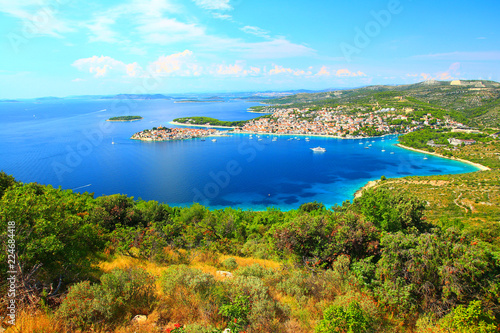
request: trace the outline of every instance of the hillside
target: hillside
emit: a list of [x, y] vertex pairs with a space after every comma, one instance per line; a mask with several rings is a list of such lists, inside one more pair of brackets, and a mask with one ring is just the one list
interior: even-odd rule
[[458, 120], [467, 119], [467, 123], [472, 126], [493, 126], [498, 127], [500, 122], [500, 84], [494, 81], [476, 80], [459, 80], [455, 81], [427, 81], [410, 85], [388, 86], [380, 85], [348, 90], [344, 90], [316, 93], [302, 93], [266, 101], [266, 103], [276, 106], [312, 106], [349, 106], [354, 110], [372, 111], [382, 108], [390, 108], [403, 109], [408, 112], [412, 110], [429, 111], [439, 111], [449, 115]]

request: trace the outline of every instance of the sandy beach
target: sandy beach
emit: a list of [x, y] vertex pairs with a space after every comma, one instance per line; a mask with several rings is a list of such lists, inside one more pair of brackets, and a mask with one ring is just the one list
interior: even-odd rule
[[414, 148], [408, 147], [401, 144], [396, 144], [398, 147], [409, 150], [421, 153], [432, 155], [438, 157], [454, 160], [458, 161], [472, 165], [476, 167], [482, 171], [486, 171], [491, 170], [490, 168], [485, 166], [478, 163], [477, 163], [462, 159], [453, 157], [446, 157], [446, 156], [431, 152]]

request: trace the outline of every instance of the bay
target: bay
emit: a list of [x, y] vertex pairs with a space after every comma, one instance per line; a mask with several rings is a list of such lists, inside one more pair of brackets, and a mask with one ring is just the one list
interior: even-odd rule
[[[378, 179], [383, 175], [389, 178], [416, 175], [454, 174], [476, 171], [475, 167], [464, 163], [409, 151], [395, 146], [398, 137], [391, 136], [358, 140], [348, 140], [310, 136], [307, 142], [303, 136], [282, 136], [262, 135], [259, 141], [256, 135], [238, 134], [217, 138], [216, 142], [198, 139], [166, 142], [144, 142], [129, 139], [132, 134], [147, 128], [166, 126], [176, 117], [203, 116], [227, 120], [242, 120], [254, 118], [257, 114], [247, 112], [247, 108], [259, 104], [227, 99], [223, 102], [205, 103], [176, 103], [172, 100], [115, 100], [74, 98], [57, 100], [27, 100], [16, 103], [0, 102], [1, 127], [0, 136], [0, 169], [23, 182], [37, 182], [82, 192], [93, 192], [96, 196], [120, 193], [139, 198], [183, 206], [199, 202], [212, 208], [235, 207], [258, 210], [274, 207], [286, 210], [298, 208], [300, 204], [313, 201], [323, 202], [328, 207], [353, 198], [354, 192], [370, 180]], [[139, 114], [144, 120], [132, 122], [105, 122], [108, 117]], [[324, 153], [313, 152], [310, 148], [319, 146], [326, 148]]]

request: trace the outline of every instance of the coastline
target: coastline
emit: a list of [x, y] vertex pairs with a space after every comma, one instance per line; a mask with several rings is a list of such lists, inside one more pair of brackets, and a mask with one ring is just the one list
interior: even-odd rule
[[395, 145], [397, 146], [404, 149], [405, 149], [421, 153], [432, 155], [434, 156], [448, 159], [462, 162], [474, 166], [480, 170], [477, 171], [488, 171], [492, 169], [488, 167], [477, 163], [462, 159], [454, 157], [448, 157], [433, 152], [429, 152], [424, 150], [413, 148], [406, 146], [403, 145], [399, 143]]
[[380, 179], [376, 180], [368, 181], [364, 186], [357, 190], [354, 194], [354, 199], [361, 197], [364, 190], [367, 189], [371, 188], [377, 185], [380, 181]]
[[[436, 153], [410, 147], [403, 145], [399, 143], [394, 145], [404, 149], [420, 153], [431, 155], [438, 157], [457, 161], [468, 164], [474, 166], [479, 169], [475, 172], [482, 171], [488, 171], [492, 169], [488, 167], [477, 163], [462, 159], [453, 157], [448, 157]], [[358, 189], [354, 194], [353, 199], [361, 197], [364, 190], [371, 188], [377, 185], [381, 181], [377, 179], [377, 180], [368, 181], [365, 185]]]

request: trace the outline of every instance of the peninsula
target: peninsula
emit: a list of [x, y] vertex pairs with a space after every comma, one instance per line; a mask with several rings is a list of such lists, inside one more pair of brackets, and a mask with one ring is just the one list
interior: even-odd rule
[[201, 138], [209, 136], [225, 136], [225, 133], [218, 131], [214, 129], [206, 129], [184, 128], [170, 128], [159, 126], [161, 127], [154, 127], [150, 130], [148, 129], [142, 131], [135, 134], [130, 138], [135, 140], [150, 141], [165, 141], [184, 140], [196, 138]]
[[108, 119], [107, 121], [125, 122], [130, 121], [134, 121], [141, 120], [144, 118], [140, 116], [119, 116], [117, 117], [113, 117]]

